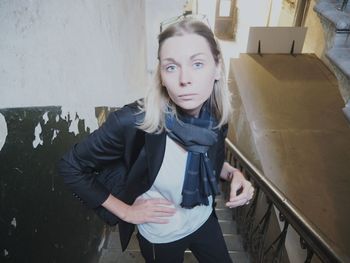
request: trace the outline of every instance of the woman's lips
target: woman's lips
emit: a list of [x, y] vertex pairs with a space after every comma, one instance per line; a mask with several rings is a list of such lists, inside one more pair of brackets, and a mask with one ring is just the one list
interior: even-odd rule
[[182, 94], [178, 96], [181, 98], [187, 98], [192, 97], [196, 95], [195, 93], [191, 93], [187, 94]]

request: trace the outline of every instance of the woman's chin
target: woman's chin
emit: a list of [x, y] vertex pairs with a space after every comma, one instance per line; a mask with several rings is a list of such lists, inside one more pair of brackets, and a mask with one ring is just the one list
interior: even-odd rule
[[198, 103], [191, 101], [185, 101], [187, 102], [182, 102], [176, 105], [181, 108], [186, 114], [194, 116], [197, 116], [200, 110], [203, 103]]

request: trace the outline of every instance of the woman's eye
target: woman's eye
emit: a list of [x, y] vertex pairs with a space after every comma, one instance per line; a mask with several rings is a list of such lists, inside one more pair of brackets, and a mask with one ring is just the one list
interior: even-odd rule
[[176, 65], [168, 65], [170, 66], [166, 66], [165, 68], [167, 72], [172, 72], [176, 70]]
[[199, 69], [203, 67], [204, 64], [201, 62], [197, 62], [193, 64], [193, 66], [195, 69]]

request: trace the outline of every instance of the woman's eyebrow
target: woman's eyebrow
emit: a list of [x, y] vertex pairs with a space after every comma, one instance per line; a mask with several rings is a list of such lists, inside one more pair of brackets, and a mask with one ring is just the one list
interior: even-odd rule
[[[197, 56], [201, 56], [202, 55], [206, 57], [206, 54], [202, 52], [198, 52], [200, 53], [196, 53], [190, 56], [190, 58], [191, 60], [197, 57]], [[168, 57], [169, 58], [160, 59], [163, 61], [167, 61], [171, 62], [176, 63], [176, 60], [174, 58]]]
[[176, 63], [176, 60], [172, 58], [163, 58], [165, 59], [161, 59], [161, 61], [167, 61]]
[[196, 57], [201, 55], [206, 56], [206, 54], [202, 52], [198, 52], [200, 53], [196, 53], [191, 56], [190, 59], [194, 59]]

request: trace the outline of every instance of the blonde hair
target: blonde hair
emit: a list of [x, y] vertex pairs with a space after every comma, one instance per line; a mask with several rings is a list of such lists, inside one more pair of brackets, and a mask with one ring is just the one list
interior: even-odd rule
[[[218, 121], [217, 129], [228, 122], [231, 112], [231, 94], [227, 87], [225, 69], [223, 60], [219, 45], [210, 29], [203, 23], [196, 20], [185, 19], [170, 26], [158, 35], [158, 61], [159, 59], [159, 55], [162, 45], [166, 39], [175, 36], [181, 36], [187, 34], [196, 34], [205, 38], [209, 46], [214, 59], [215, 63], [220, 65], [221, 73], [220, 79], [215, 81], [213, 91], [209, 98], [211, 107]], [[145, 116], [143, 122], [139, 124], [139, 128], [150, 133], [159, 133], [163, 131], [165, 127], [164, 121], [164, 117], [167, 112], [177, 116], [176, 106], [171, 100], [166, 89], [162, 86], [160, 72], [159, 62], [156, 71], [153, 80], [143, 101], [139, 101], [139, 105], [141, 112], [145, 112]]]

